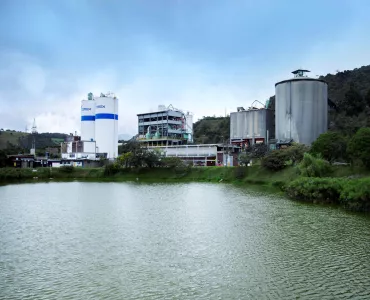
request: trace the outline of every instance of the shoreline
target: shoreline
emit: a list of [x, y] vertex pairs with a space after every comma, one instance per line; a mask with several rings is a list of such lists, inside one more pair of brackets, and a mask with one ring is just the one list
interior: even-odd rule
[[199, 167], [185, 168], [123, 169], [108, 171], [104, 168], [38, 168], [36, 173], [31, 169], [0, 168], [0, 186], [11, 184], [47, 182], [70, 182], [74, 181], [89, 182], [132, 182], [155, 183], [187, 183], [191, 182], [208, 183], [223, 183], [234, 184], [241, 187], [262, 187], [270, 193], [283, 195], [290, 200], [306, 203], [340, 206], [346, 210], [366, 213], [370, 212], [370, 177], [366, 176], [361, 177], [349, 178], [349, 174], [355, 170], [339, 168], [333, 177], [318, 178], [314, 177], [300, 177], [293, 166], [277, 172], [268, 171], [257, 165], [251, 167]]

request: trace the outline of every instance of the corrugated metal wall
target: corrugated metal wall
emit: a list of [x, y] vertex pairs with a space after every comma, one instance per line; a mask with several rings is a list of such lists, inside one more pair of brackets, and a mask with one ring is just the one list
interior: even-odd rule
[[[266, 139], [266, 131], [267, 129], [271, 130], [273, 121], [269, 120], [273, 117], [273, 112], [269, 110], [263, 109], [256, 110], [250, 110], [230, 113], [230, 139], [241, 139], [262, 138]], [[271, 131], [270, 136], [271, 138]]]
[[295, 142], [302, 143], [309, 145], [322, 133], [326, 132], [328, 127], [328, 91], [326, 83], [318, 80], [310, 79], [302, 79], [283, 82], [276, 85], [276, 139], [283, 140], [293, 139]]

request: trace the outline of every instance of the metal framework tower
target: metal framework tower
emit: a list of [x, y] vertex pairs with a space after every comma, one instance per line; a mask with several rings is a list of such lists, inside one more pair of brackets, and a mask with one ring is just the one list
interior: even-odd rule
[[36, 123], [34, 118], [33, 124], [31, 130], [32, 137], [31, 154], [35, 155], [36, 153], [36, 147], [35, 136], [38, 132], [37, 133], [37, 128]]

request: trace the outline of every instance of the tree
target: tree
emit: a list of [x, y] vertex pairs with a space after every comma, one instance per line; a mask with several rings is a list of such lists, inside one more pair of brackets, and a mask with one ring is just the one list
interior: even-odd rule
[[285, 149], [280, 151], [285, 151], [286, 158], [287, 157], [289, 157], [293, 164], [294, 165], [299, 162], [303, 159], [305, 153], [309, 151], [311, 149], [306, 145], [297, 143], [293, 143], [292, 145]]
[[0, 150], [0, 168], [5, 167], [8, 165], [7, 154], [5, 150]]
[[275, 101], [276, 103], [275, 98], [275, 96], [273, 96], [269, 98], [269, 100], [267, 108], [270, 109], [275, 110]]
[[355, 116], [349, 116], [344, 112], [339, 113], [335, 115], [334, 121], [335, 125], [333, 129], [337, 130], [342, 134], [351, 136], [355, 134], [360, 128], [370, 125], [369, 119], [368, 116], [365, 111]]
[[360, 161], [365, 167], [370, 169], [370, 128], [362, 128], [357, 131], [357, 132], [351, 139], [349, 143], [348, 144], [348, 154], [352, 160], [353, 162]]
[[120, 155], [117, 160], [117, 163], [119, 166], [127, 168], [131, 166], [132, 152], [127, 152]]
[[241, 166], [247, 166], [249, 163], [251, 159], [251, 158], [248, 154], [244, 153], [241, 153], [238, 158], [239, 164]]
[[347, 142], [342, 133], [334, 132], [330, 132], [330, 131], [320, 135], [313, 143], [310, 152], [313, 154], [320, 154], [323, 158], [331, 163], [337, 159], [342, 159], [346, 158], [346, 154]]
[[251, 159], [261, 158], [265, 156], [268, 151], [268, 146], [265, 144], [255, 144], [246, 149], [246, 155]]
[[140, 144], [136, 141], [130, 141], [118, 147], [118, 153], [120, 154], [130, 152], [135, 153], [139, 148], [140, 150]]
[[370, 107], [370, 89], [369, 89], [364, 98], [364, 101], [367, 106]]
[[288, 153], [285, 149], [283, 150], [276, 150], [272, 151], [262, 159], [261, 164], [264, 168], [274, 171], [278, 171], [284, 169], [286, 166], [286, 161], [289, 160]]
[[349, 89], [345, 94], [345, 96], [343, 100], [338, 103], [339, 107], [339, 109], [349, 116], [354, 116], [362, 112], [365, 106], [364, 100], [361, 94], [358, 92], [353, 83], [351, 83]]
[[142, 152], [143, 156], [142, 157], [142, 165], [144, 165], [149, 168], [157, 167], [159, 164], [160, 158], [159, 153], [155, 152], [157, 151], [152, 151], [145, 149], [143, 150], [146, 150]]

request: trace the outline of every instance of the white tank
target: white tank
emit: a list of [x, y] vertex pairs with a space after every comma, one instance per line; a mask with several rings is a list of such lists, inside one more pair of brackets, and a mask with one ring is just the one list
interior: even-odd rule
[[98, 97], [94, 99], [96, 104], [95, 109], [95, 133], [96, 145], [99, 149], [99, 153], [107, 153], [107, 158], [112, 159], [118, 156], [118, 99], [114, 99], [114, 97]]
[[116, 154], [116, 158], [118, 155], [118, 134], [119, 136], [118, 129], [118, 98], [114, 97], [115, 109], [115, 139], [116, 143], [115, 145], [115, 149], [117, 149]]
[[186, 132], [188, 135], [188, 140], [189, 142], [193, 142], [193, 115], [192, 115], [189, 113], [188, 112], [185, 116], [186, 120], [186, 129], [185, 127]]
[[95, 101], [93, 100], [82, 100], [81, 103], [81, 140], [86, 141], [94, 141], [95, 139]]

